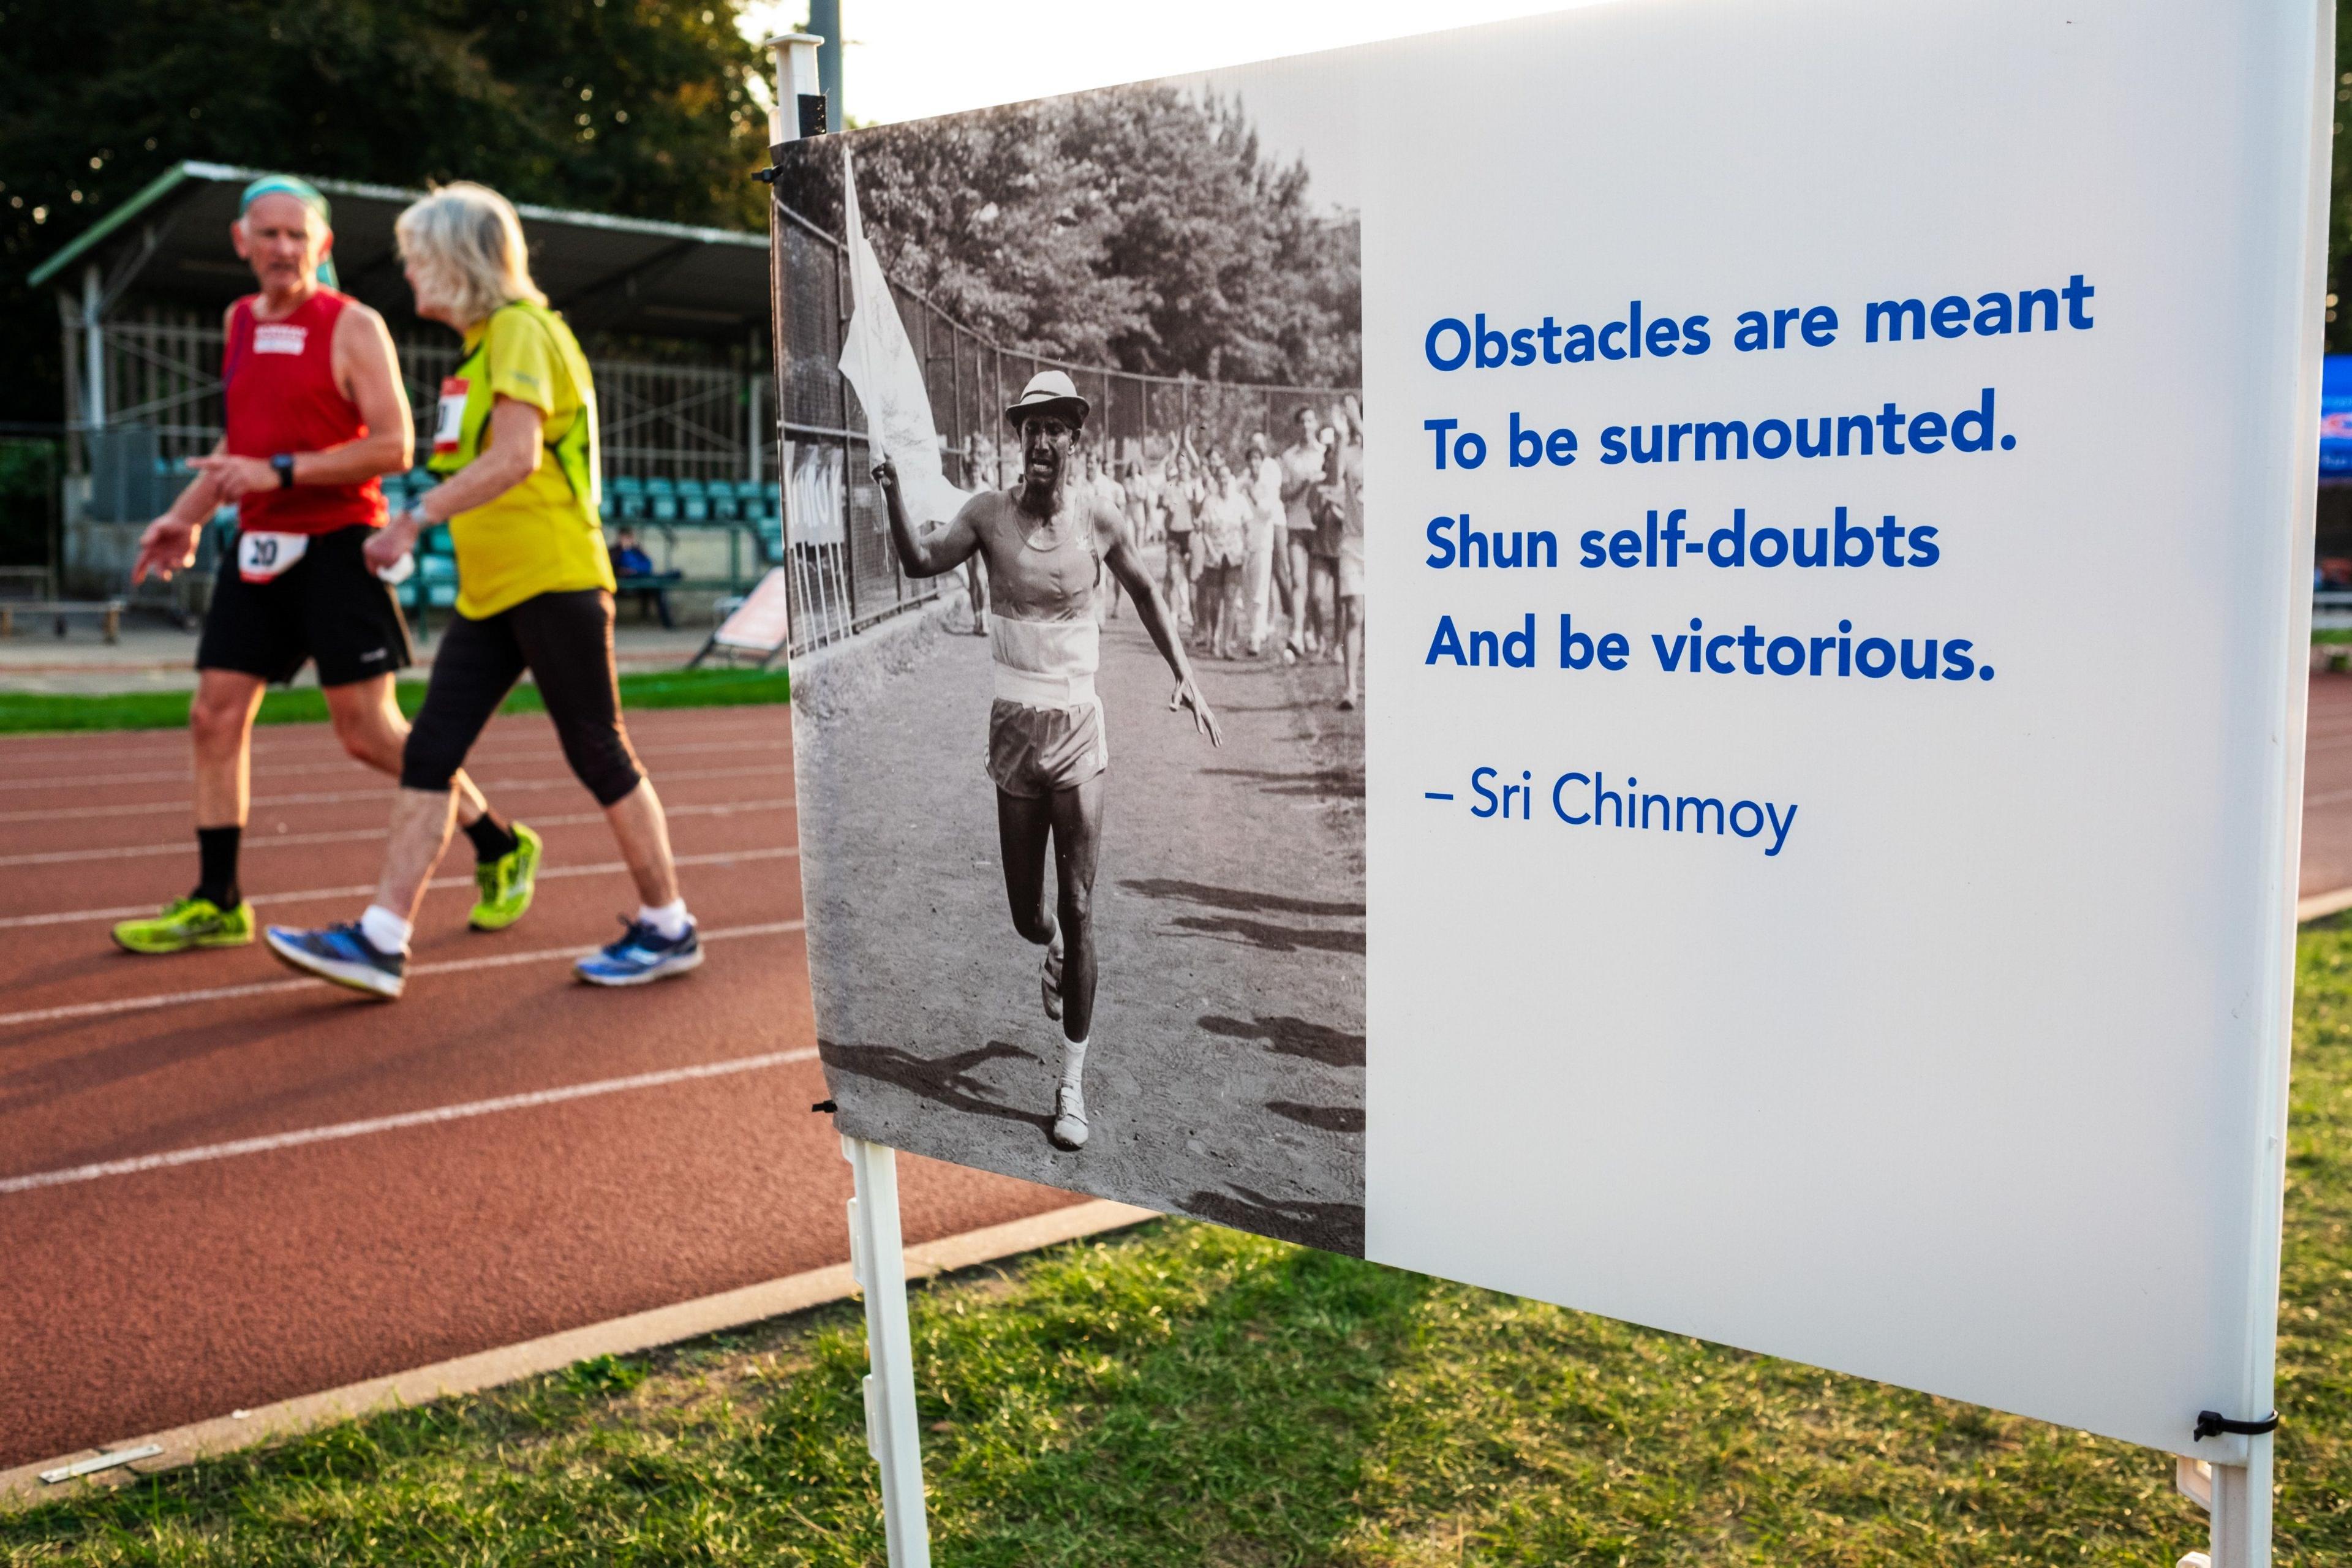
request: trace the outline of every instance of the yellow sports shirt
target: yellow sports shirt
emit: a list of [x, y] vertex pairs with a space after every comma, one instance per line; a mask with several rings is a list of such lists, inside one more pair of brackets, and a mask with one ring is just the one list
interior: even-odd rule
[[487, 503], [448, 519], [459, 584], [456, 609], [468, 619], [487, 618], [541, 594], [615, 586], [602, 530], [594, 390], [587, 362], [570, 329], [555, 312], [524, 300], [503, 307], [467, 335], [462, 361], [443, 389], [443, 419], [431, 468], [450, 472], [472, 460], [490, 439], [488, 415], [497, 396], [509, 397], [541, 410], [545, 447], [540, 466], [521, 482]]

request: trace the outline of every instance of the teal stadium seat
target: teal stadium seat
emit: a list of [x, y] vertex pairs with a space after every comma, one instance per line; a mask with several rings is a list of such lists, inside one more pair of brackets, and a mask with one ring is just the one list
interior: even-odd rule
[[620, 475], [609, 478], [605, 489], [608, 513], [624, 521], [635, 521], [646, 517], [647, 500], [645, 480], [635, 475]]
[[681, 519], [692, 522], [709, 521], [711, 514], [709, 492], [701, 480], [689, 478], [677, 481]]
[[651, 520], [663, 522], [675, 522], [679, 517], [677, 486], [667, 477], [656, 477], [646, 481]]

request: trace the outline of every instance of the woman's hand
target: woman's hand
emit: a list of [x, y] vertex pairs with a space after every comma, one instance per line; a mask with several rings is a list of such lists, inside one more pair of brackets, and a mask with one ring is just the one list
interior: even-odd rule
[[1193, 677], [1188, 673], [1178, 683], [1169, 701], [1169, 710], [1173, 711], [1189, 707], [1192, 711], [1197, 732], [1205, 734], [1214, 747], [1222, 747], [1222, 726], [1201, 692]]
[[412, 509], [396, 514], [383, 526], [376, 531], [362, 545], [363, 558], [372, 572], [391, 568], [412, 551], [425, 521]]

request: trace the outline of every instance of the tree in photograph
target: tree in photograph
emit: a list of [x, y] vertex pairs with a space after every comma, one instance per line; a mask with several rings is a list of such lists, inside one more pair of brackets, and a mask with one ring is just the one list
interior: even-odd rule
[[[1122, 369], [1229, 381], [1353, 384], [1361, 374], [1357, 220], [1315, 204], [1308, 170], [1267, 158], [1237, 104], [1149, 84], [863, 131], [853, 140], [867, 233], [890, 274], [1009, 348]], [[818, 142], [792, 150], [780, 185], [787, 205], [835, 233], [840, 231], [840, 147]]]

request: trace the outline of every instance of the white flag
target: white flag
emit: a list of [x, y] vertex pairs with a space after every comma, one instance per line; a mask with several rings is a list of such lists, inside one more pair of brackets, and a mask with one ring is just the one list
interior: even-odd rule
[[940, 441], [920, 361], [898, 315], [883, 270], [864, 234], [847, 145], [844, 146], [844, 196], [853, 306], [839, 366], [852, 383], [866, 411], [871, 450], [895, 463], [908, 521], [917, 530], [951, 520], [971, 494], [948, 481], [941, 466]]

